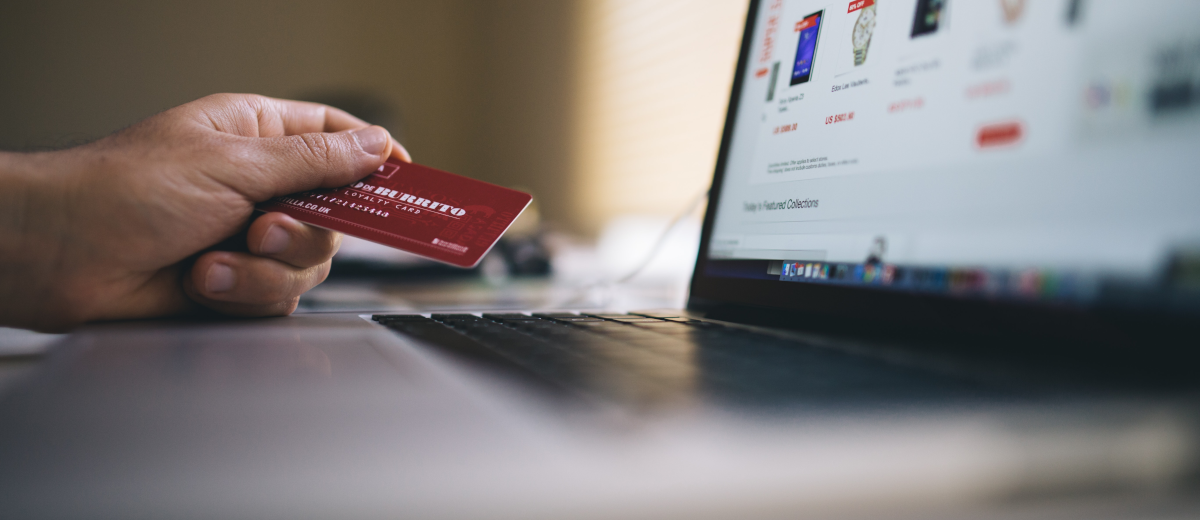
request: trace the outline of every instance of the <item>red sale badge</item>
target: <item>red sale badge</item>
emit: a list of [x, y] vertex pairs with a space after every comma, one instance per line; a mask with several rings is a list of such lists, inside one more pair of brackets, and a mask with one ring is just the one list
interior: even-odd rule
[[531, 201], [531, 195], [431, 168], [389, 159], [380, 169], [362, 180], [341, 188], [310, 191], [272, 199], [256, 206], [261, 211], [285, 213], [301, 221], [406, 251], [460, 267], [472, 267], [480, 261]]

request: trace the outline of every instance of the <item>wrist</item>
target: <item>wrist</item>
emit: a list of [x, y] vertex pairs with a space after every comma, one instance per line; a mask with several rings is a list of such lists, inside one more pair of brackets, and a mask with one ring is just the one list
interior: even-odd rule
[[74, 307], [68, 304], [70, 299], [58, 272], [67, 242], [65, 235], [70, 230], [65, 221], [63, 189], [59, 188], [68, 175], [62, 166], [61, 155], [65, 152], [23, 153], [0, 152], [0, 293], [6, 296], [0, 303], [0, 325], [40, 328], [52, 328], [52, 323], [61, 323], [65, 316], [69, 321]]

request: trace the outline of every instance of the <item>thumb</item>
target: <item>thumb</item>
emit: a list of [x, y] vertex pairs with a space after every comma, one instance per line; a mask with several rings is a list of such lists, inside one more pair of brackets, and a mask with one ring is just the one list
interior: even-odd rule
[[283, 195], [319, 188], [331, 188], [345, 185], [366, 176], [381, 166], [392, 151], [392, 140], [387, 130], [379, 126], [367, 127], [333, 133], [319, 132], [272, 138], [255, 138], [257, 173], [253, 179], [247, 178], [253, 186], [242, 186], [242, 192], [256, 202]]

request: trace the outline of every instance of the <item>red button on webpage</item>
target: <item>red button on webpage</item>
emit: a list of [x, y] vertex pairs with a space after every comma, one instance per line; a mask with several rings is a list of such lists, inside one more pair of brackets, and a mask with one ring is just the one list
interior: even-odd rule
[[976, 140], [979, 147], [984, 148], [1010, 145], [1020, 141], [1023, 136], [1023, 125], [1018, 121], [1012, 121], [1008, 122], [998, 123], [984, 126], [979, 129]]
[[852, 13], [856, 11], [864, 8], [869, 7], [875, 4], [875, 0], [856, 0], [849, 2], [847, 13]]

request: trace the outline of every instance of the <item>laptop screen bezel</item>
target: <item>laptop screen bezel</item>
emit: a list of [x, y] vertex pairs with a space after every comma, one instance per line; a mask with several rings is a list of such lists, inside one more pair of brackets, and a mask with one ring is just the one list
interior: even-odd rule
[[1052, 303], [978, 299], [830, 285], [713, 276], [706, 274], [709, 262], [708, 253], [742, 92], [761, 0], [750, 0], [702, 230], [699, 251], [690, 286], [687, 309], [697, 313], [724, 312], [741, 317], [760, 309], [762, 316], [775, 316], [773, 325], [789, 326], [789, 316], [803, 316], [806, 324], [825, 319], [846, 323], [869, 323], [876, 326], [943, 332], [995, 333], [1083, 340], [1110, 339], [1112, 328], [1154, 328], [1159, 334], [1166, 328], [1184, 327], [1189, 316], [1149, 306], [1134, 310], [1058, 305]]

